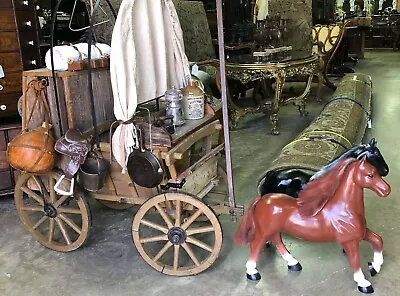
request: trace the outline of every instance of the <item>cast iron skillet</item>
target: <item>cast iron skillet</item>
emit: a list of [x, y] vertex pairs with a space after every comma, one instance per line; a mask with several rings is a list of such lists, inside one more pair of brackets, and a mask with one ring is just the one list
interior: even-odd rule
[[129, 154], [127, 165], [128, 173], [132, 181], [140, 186], [148, 188], [152, 188], [157, 186], [161, 183], [163, 176], [163, 170], [159, 160], [151, 151], [145, 149], [143, 143], [143, 138], [141, 129], [138, 127], [136, 127], [138, 135], [139, 143], [139, 147]]

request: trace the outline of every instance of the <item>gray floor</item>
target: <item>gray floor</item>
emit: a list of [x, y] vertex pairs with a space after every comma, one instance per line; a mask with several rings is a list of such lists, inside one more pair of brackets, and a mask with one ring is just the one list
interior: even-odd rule
[[[313, 244], [286, 237], [284, 241], [289, 250], [303, 264], [303, 270], [298, 273], [288, 272], [286, 264], [273, 248], [264, 251], [258, 262], [258, 268], [263, 278], [259, 283], [248, 282], [245, 278], [245, 265], [249, 249], [236, 247], [231, 240], [237, 225], [227, 217], [221, 218], [224, 234], [223, 248], [217, 261], [206, 271], [196, 276], [180, 278], [167, 276], [159, 273], [147, 265], [137, 252], [131, 240], [131, 222], [137, 208], [120, 212], [107, 209], [94, 201], [90, 201], [93, 219], [93, 226], [87, 244], [74, 252], [65, 254], [48, 250], [37, 243], [22, 226], [16, 214], [13, 199], [0, 199], [0, 295], [199, 295], [203, 296], [214, 295], [359, 295], [352, 272], [340, 247], [334, 244]], [[399, 96], [400, 70], [400, 53], [388, 51], [375, 51], [366, 53], [366, 58], [355, 67], [357, 71], [372, 75], [374, 86], [373, 109], [373, 128], [366, 131], [366, 138], [377, 137], [379, 148], [392, 169], [386, 180], [392, 185], [392, 193], [389, 199], [381, 200], [372, 193], [366, 192], [366, 206], [368, 226], [383, 237], [385, 262], [380, 273], [374, 278], [369, 277], [366, 263], [372, 259], [372, 252], [369, 245], [362, 243], [360, 247], [364, 273], [375, 287], [375, 295], [398, 295], [400, 275], [398, 271], [400, 260], [398, 255], [400, 202], [396, 196], [399, 190], [400, 158], [397, 147], [400, 136], [398, 131], [400, 106]], [[250, 116], [239, 124], [239, 128], [231, 133], [235, 192], [238, 203], [247, 205], [256, 194], [256, 180], [283, 146], [296, 136], [318, 113], [323, 105], [313, 102], [309, 103], [310, 116], [302, 119], [293, 106], [282, 107], [280, 122], [281, 136], [268, 135], [269, 126], [268, 121], [263, 115]], [[326, 90], [325, 96], [329, 96], [330, 92]]]

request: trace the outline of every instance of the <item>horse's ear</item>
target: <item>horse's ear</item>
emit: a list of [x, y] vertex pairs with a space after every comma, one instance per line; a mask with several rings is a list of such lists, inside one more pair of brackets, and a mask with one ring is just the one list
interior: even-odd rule
[[376, 144], [376, 139], [375, 138], [371, 138], [371, 139], [369, 143], [370, 146], [374, 148], [375, 148]]
[[362, 157], [361, 160], [360, 165], [366, 164], [364, 163], [367, 162], [367, 156], [366, 155]]

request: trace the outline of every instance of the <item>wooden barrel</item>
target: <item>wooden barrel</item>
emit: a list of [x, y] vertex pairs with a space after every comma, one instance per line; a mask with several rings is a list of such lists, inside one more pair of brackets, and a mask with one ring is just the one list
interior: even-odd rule
[[45, 173], [51, 170], [54, 166], [56, 158], [54, 147], [55, 142], [50, 132], [51, 125], [45, 123], [42, 126], [32, 130], [24, 132], [20, 135], [16, 137], [8, 144], [7, 151], [7, 159], [10, 165], [14, 168], [22, 171], [34, 173]]

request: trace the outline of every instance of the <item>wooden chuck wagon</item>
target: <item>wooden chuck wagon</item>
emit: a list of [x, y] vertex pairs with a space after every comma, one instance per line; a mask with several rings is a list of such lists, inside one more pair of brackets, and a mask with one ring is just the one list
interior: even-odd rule
[[[164, 146], [149, 145], [149, 138], [145, 139], [144, 145], [147, 152], [153, 152], [160, 164], [163, 173], [161, 182], [152, 188], [148, 188], [135, 184], [128, 174], [122, 174], [121, 168], [111, 156], [109, 141], [101, 141], [96, 153], [110, 164], [102, 189], [96, 190], [87, 190], [86, 185], [79, 181], [80, 173], [77, 174], [77, 182], [71, 195], [56, 192], [53, 188], [63, 173], [56, 168], [44, 174], [21, 173], [15, 188], [15, 205], [21, 221], [39, 243], [50, 249], [63, 252], [73, 251], [84, 244], [90, 231], [91, 223], [91, 214], [87, 198], [93, 198], [111, 209], [126, 209], [140, 204], [132, 223], [132, 233], [133, 241], [139, 253], [150, 266], [164, 274], [182, 276], [200, 273], [213, 264], [220, 252], [222, 243], [222, 229], [217, 215], [222, 214], [241, 215], [244, 208], [236, 206], [234, 200], [227, 201], [227, 178], [224, 166], [219, 165], [224, 144], [220, 142], [222, 127], [220, 120], [220, 112], [206, 112], [204, 119], [187, 121], [171, 135], [170, 145]], [[84, 88], [87, 81], [87, 71], [77, 72], [57, 72], [57, 86], [65, 95], [56, 100], [52, 91], [46, 92], [53, 132], [58, 139], [72, 128], [84, 131], [88, 129], [87, 117], [81, 114], [87, 110], [87, 98], [72, 94]], [[28, 118], [35, 98], [26, 91], [23, 112], [23, 127], [30, 129], [41, 124], [40, 116], [35, 113], [43, 110], [37, 102], [33, 115]], [[112, 120], [108, 120], [113, 114], [108, 102], [96, 102], [95, 112], [99, 122], [98, 133], [109, 131]], [[50, 71], [40, 70], [23, 72], [25, 85], [31, 80], [47, 79], [47, 90], [54, 88]], [[93, 69], [93, 84], [100, 83], [95, 79], [102, 79], [109, 72], [103, 69]], [[104, 97], [108, 90], [101, 88], [94, 88], [96, 98]], [[69, 181], [63, 179], [60, 185], [61, 191], [68, 191]]]

